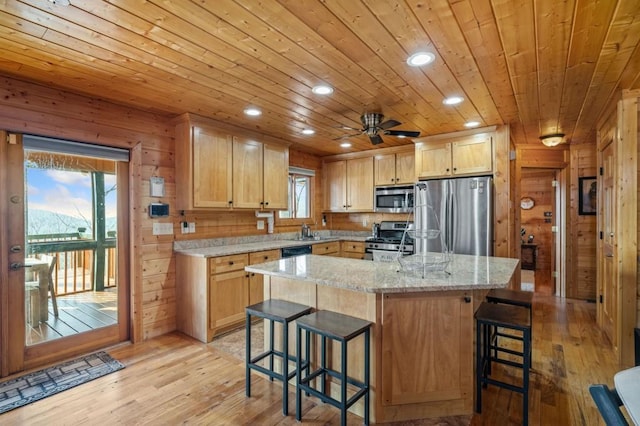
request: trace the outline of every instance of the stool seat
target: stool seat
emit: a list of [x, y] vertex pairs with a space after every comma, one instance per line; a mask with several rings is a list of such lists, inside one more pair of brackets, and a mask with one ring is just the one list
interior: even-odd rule
[[284, 320], [291, 321], [301, 316], [311, 312], [312, 308], [308, 306], [292, 302], [285, 301], [277, 299], [269, 299], [247, 307], [246, 306], [245, 311], [253, 316], [259, 316], [265, 319], [280, 321]]
[[528, 311], [522, 307], [513, 305], [500, 305], [493, 303], [482, 302], [475, 314], [476, 320], [480, 320], [487, 324], [515, 329], [517, 330], [530, 329], [531, 325], [530, 317]]
[[[301, 397], [302, 391], [336, 407], [341, 411], [340, 425], [346, 426], [347, 410], [361, 398], [364, 398], [364, 424], [369, 425], [370, 387], [370, 330], [372, 323], [368, 321], [331, 311], [317, 311], [296, 320], [296, 420], [300, 421], [302, 416], [301, 410]], [[348, 342], [360, 335], [364, 335], [363, 368], [363, 382], [351, 377], [347, 374], [348, 355]], [[340, 346], [340, 353], [341, 367], [339, 371], [327, 364], [327, 339], [338, 342]], [[311, 372], [310, 347], [311, 333], [320, 337], [320, 363]], [[339, 398], [333, 398], [326, 390], [326, 384], [329, 377], [336, 379], [340, 385]], [[351, 397], [347, 397], [347, 384], [353, 385], [357, 390]], [[302, 331], [305, 331], [305, 354], [302, 353]]]
[[[276, 379], [283, 382], [283, 414], [288, 415], [288, 381], [295, 376], [296, 371], [289, 372], [289, 361], [296, 361], [296, 357], [289, 354], [288, 346], [289, 324], [293, 321], [311, 312], [312, 308], [306, 305], [275, 299], [269, 299], [245, 308], [246, 319], [245, 324], [246, 345], [245, 376], [245, 393], [248, 398], [251, 392], [250, 370], [255, 370], [268, 376], [271, 380]], [[254, 357], [251, 356], [251, 317], [258, 317], [269, 321], [269, 349]], [[282, 323], [282, 346], [280, 350], [274, 349], [274, 322]], [[279, 357], [282, 361], [280, 373], [274, 370], [274, 357]], [[265, 358], [270, 359], [268, 368], [258, 363]]]
[[519, 290], [505, 289], [491, 289], [486, 297], [486, 301], [493, 303], [502, 303], [531, 308], [533, 297], [533, 292]]
[[371, 326], [371, 322], [357, 318], [329, 311], [318, 311], [300, 318], [296, 321], [298, 325], [315, 333], [337, 340], [348, 340], [360, 334]]

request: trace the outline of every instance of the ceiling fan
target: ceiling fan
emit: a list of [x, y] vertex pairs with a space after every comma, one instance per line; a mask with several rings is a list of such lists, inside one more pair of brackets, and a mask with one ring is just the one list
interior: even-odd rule
[[357, 129], [346, 126], [341, 126], [342, 129], [358, 131], [359, 133], [343, 136], [346, 137], [357, 136], [363, 134], [367, 135], [374, 146], [383, 142], [381, 135], [408, 137], [418, 137], [421, 133], [418, 131], [394, 130], [387, 130], [403, 123], [391, 119], [383, 122], [384, 115], [380, 113], [364, 113], [360, 118], [363, 125], [363, 129]]

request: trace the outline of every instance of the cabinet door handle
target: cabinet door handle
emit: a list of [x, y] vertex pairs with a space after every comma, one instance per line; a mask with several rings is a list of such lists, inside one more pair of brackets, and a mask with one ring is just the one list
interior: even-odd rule
[[229, 261], [229, 265], [231, 266], [235, 264], [234, 263], [233, 261]]
[[227, 204], [232, 205], [233, 201], [231, 200], [227, 202], [229, 203]]
[[264, 258], [264, 260], [268, 260], [269, 258], [270, 257], [265, 255]]
[[260, 205], [264, 205], [265, 204], [263, 200], [261, 203], [260, 201]]
[[268, 207], [269, 203], [270, 202], [265, 202], [265, 206], [266, 204]]
[[464, 298], [464, 302], [467, 303], [471, 303], [471, 297], [469, 296], [465, 296]]
[[451, 170], [448, 168], [446, 168], [446, 172], [449, 172]]

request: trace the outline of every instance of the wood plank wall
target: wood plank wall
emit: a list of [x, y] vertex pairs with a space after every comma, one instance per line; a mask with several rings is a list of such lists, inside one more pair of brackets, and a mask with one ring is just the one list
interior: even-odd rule
[[567, 286], [567, 297], [588, 300], [595, 300], [597, 289], [597, 260], [596, 256], [597, 234], [597, 217], [593, 215], [579, 215], [578, 181], [580, 177], [593, 177], [597, 175], [597, 154], [595, 140], [593, 144], [572, 145], [570, 149], [571, 185], [571, 199], [569, 215], [570, 230], [569, 235], [573, 261], [570, 267], [572, 274], [570, 278], [574, 281], [574, 285]]
[[175, 275], [172, 248], [173, 236], [152, 236], [152, 220], [147, 217], [146, 206], [151, 202], [159, 199], [147, 197], [149, 191], [149, 177], [155, 175], [165, 177], [167, 196], [161, 199], [173, 208], [175, 195], [173, 127], [169, 122], [171, 117], [162, 116], [10, 78], [2, 77], [0, 104], [0, 128], [12, 131], [132, 149], [141, 150], [141, 161], [138, 169], [131, 172], [139, 180], [132, 185], [131, 223], [132, 253], [132, 298], [131, 302], [133, 319], [131, 326], [131, 340], [140, 340], [163, 334], [175, 329]]

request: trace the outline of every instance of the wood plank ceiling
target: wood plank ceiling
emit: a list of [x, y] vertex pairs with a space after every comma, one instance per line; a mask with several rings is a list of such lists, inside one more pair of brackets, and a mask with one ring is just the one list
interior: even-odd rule
[[[355, 133], [340, 126], [361, 129], [360, 116], [365, 112], [379, 112], [402, 123], [391, 130], [419, 130], [423, 136], [463, 130], [467, 121], [478, 121], [481, 125], [510, 124], [515, 143], [540, 144], [539, 135], [562, 132], [572, 144], [594, 141], [595, 124], [606, 103], [621, 89], [640, 89], [640, 1], [621, 0], [199, 0], [68, 0], [68, 7], [45, 0], [0, 0], [0, 74], [6, 75], [168, 115], [191, 112], [261, 132], [293, 143], [300, 149], [320, 155], [372, 149], [366, 134], [349, 138], [352, 148], [340, 148], [341, 136]], [[405, 59], [417, 50], [435, 53], [435, 62], [423, 67], [408, 67]], [[410, 140], [386, 135], [380, 147], [410, 144]], [[326, 83], [335, 89], [328, 97], [313, 94], [311, 88]], [[456, 106], [443, 106], [444, 97], [461, 96], [465, 101]], [[247, 106], [259, 107], [263, 115], [251, 118], [242, 113]], [[16, 96], [6, 83], [3, 95]], [[312, 136], [302, 135], [302, 129], [316, 130]]]

